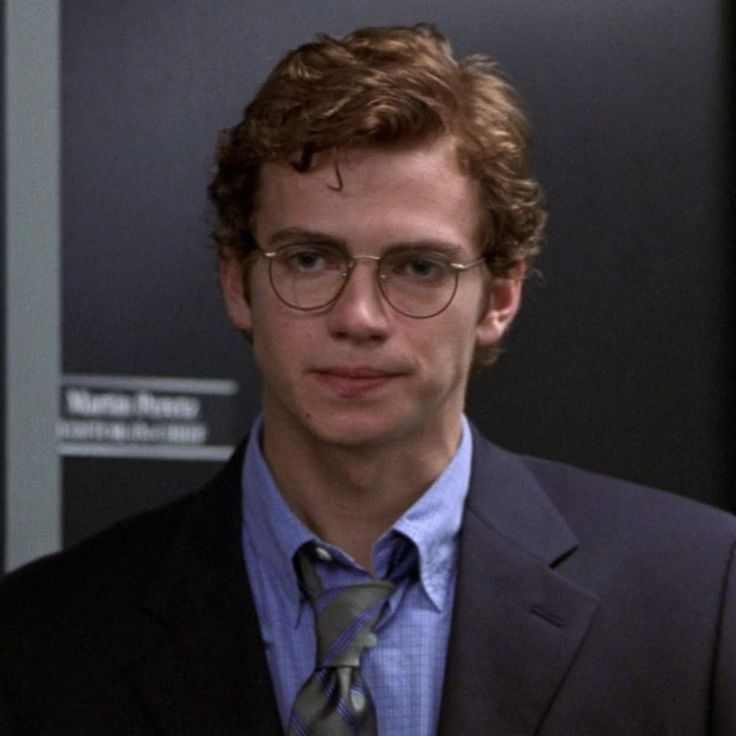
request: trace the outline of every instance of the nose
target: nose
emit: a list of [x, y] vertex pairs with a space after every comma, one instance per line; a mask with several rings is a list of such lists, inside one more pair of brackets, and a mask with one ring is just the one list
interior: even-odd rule
[[367, 255], [353, 256], [353, 263], [346, 277], [346, 281], [338, 298], [327, 313], [328, 326], [333, 335], [340, 338], [353, 340], [359, 342], [384, 340], [390, 329], [389, 307], [382, 296], [377, 283], [378, 257]]

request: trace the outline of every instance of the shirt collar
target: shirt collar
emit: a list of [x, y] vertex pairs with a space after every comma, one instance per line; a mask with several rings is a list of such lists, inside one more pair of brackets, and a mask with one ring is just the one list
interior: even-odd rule
[[260, 448], [260, 439], [262, 427], [262, 417], [258, 417], [254, 423], [246, 449], [242, 479], [243, 494], [242, 499], [243, 533], [249, 541], [249, 546], [256, 551], [265, 577], [270, 585], [280, 589], [280, 600], [288, 601], [290, 621], [297, 622], [300, 609], [300, 590], [293, 564], [294, 553], [304, 544], [317, 538], [295, 515], [289, 508], [278, 489]]
[[[407, 538], [416, 546], [419, 563], [419, 576], [424, 593], [438, 610], [442, 609], [450, 589], [457, 557], [457, 540], [462, 520], [465, 498], [468, 492], [472, 452], [472, 436], [468, 422], [463, 415], [461, 443], [443, 472], [430, 487], [378, 541], [374, 552], [378, 569], [382, 569], [397, 542], [397, 535]], [[251, 548], [256, 550], [270, 585], [280, 588], [282, 599], [289, 602], [289, 619], [297, 623], [300, 611], [300, 591], [293, 564], [294, 553], [305, 543], [313, 541], [343, 557], [344, 553], [323, 542], [299, 520], [289, 508], [278, 489], [260, 448], [262, 418], [258, 417], [253, 425], [246, 451], [242, 477], [243, 495], [243, 531]]]
[[442, 609], [448, 594], [456, 563], [457, 553], [457, 540], [462, 521], [465, 501], [469, 486], [472, 454], [472, 435], [467, 419], [462, 416], [462, 438], [457, 451], [442, 473], [429, 488], [402, 516], [393, 526], [393, 530], [409, 538], [416, 546], [419, 559], [420, 580], [427, 596], [438, 610]]

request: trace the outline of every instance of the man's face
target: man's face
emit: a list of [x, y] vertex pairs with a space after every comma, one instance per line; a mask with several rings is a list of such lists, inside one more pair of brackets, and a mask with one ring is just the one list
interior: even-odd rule
[[[244, 299], [242, 265], [234, 258], [223, 260], [221, 277], [229, 313], [237, 328], [251, 332], [256, 359], [263, 374], [265, 431], [302, 442], [318, 442], [353, 447], [398, 442], [409, 448], [412, 441], [432, 438], [449, 447], [457, 442], [468, 376], [475, 347], [498, 342], [519, 307], [519, 280], [491, 280], [484, 264], [460, 274], [458, 291], [447, 309], [433, 318], [417, 319], [398, 313], [383, 299], [377, 284], [375, 262], [358, 260], [339, 299], [326, 309], [300, 312], [279, 300], [269, 283], [267, 259], [256, 256], [249, 271], [248, 299]], [[336, 243], [352, 254], [379, 256], [400, 245], [427, 246], [446, 253], [452, 261], [466, 263], [480, 256], [483, 214], [477, 184], [460, 172], [451, 139], [411, 146], [369, 147], [342, 151], [337, 159], [341, 188], [331, 154], [318, 155], [309, 171], [301, 174], [286, 164], [265, 164], [253, 226], [255, 238], [261, 249], [269, 252], [287, 244]]]

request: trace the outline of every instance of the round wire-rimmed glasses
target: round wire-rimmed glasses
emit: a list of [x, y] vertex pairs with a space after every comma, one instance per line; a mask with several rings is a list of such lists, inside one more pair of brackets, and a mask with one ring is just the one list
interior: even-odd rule
[[456, 294], [460, 274], [483, 263], [485, 259], [481, 258], [465, 263], [454, 262], [445, 254], [427, 247], [403, 247], [392, 249], [380, 256], [364, 254], [351, 255], [333, 244], [289, 244], [272, 251], [258, 249], [258, 253], [268, 260], [270, 283], [276, 295], [283, 303], [297, 310], [313, 311], [327, 308], [338, 300], [357, 262], [362, 260], [375, 262], [378, 287], [383, 297], [392, 308], [403, 315], [418, 319], [434, 317], [447, 309]]

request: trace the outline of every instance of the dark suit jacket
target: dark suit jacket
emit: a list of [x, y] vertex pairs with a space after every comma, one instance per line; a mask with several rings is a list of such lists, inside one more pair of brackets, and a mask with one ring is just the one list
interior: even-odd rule
[[[692, 502], [548, 462], [517, 458], [476, 437], [472, 478], [462, 532], [459, 572], [439, 731], [446, 736], [602, 736], [736, 734], [736, 574], [733, 561], [736, 520]], [[42, 560], [9, 577], [0, 588], [0, 734], [207, 734], [279, 734], [280, 727], [258, 624], [244, 568], [240, 540], [240, 451], [208, 487], [167, 507], [123, 523], [61, 555]]]

